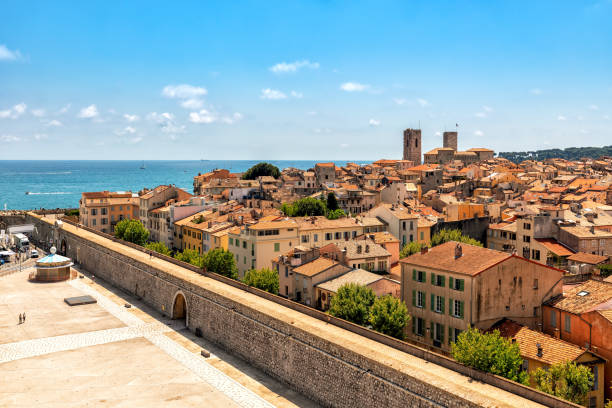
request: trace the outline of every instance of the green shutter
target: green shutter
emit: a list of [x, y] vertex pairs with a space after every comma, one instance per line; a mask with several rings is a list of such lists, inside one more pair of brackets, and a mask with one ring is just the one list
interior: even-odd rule
[[452, 342], [452, 337], [453, 331], [452, 327], [449, 326], [448, 329], [448, 344], [450, 345]]
[[418, 280], [416, 278], [416, 273], [417, 273], [416, 269], [413, 269], [413, 281], [414, 281]]
[[445, 298], [443, 297], [441, 297], [441, 313], [444, 314], [445, 312]]
[[464, 279], [461, 279], [459, 282], [459, 289], [460, 291], [464, 291]]
[[432, 322], [434, 321], [430, 322], [430, 336], [432, 340], [434, 337], [434, 322]]
[[459, 306], [460, 312], [460, 316], [463, 320], [464, 316], [464, 301], [460, 301], [460, 308]]
[[412, 305], [415, 306], [416, 306], [416, 290], [413, 289], [412, 292]]
[[444, 329], [445, 329], [444, 325], [440, 325], [440, 343], [443, 344], [444, 342]]
[[449, 277], [449, 288], [452, 289], [453, 289], [454, 278], [453, 277]]
[[412, 333], [415, 334], [416, 334], [416, 319], [413, 318], [412, 321]]
[[430, 308], [433, 312], [434, 310], [434, 305], [435, 301], [434, 294], [431, 294], [431, 299], [430, 297], [431, 301]]
[[449, 315], [451, 315], [452, 316], [454, 312], [453, 303], [453, 299], [451, 298], [449, 298]]
[[431, 273], [431, 284], [434, 285], [435, 285], [435, 274], [433, 273]]
[[444, 287], [445, 287], [445, 276], [441, 276], [441, 285], [439, 286]]

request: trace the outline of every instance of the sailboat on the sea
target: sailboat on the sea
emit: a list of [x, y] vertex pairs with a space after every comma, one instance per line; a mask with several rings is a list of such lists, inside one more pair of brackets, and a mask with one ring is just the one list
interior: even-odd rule
[[140, 167], [141, 171], [142, 170], [146, 169], [145, 162], [143, 161]]

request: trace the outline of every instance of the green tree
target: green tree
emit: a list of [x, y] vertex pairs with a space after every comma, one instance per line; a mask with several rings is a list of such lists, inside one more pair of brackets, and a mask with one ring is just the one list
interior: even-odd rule
[[259, 289], [264, 290], [273, 294], [278, 294], [279, 286], [279, 276], [277, 271], [272, 270], [268, 268], [264, 268], [258, 270], [252, 269], [246, 272], [243, 282], [248, 285], [255, 287]]
[[171, 252], [169, 248], [162, 242], [150, 242], [145, 244], [145, 248], [156, 252], [165, 255], [170, 255]]
[[399, 254], [400, 259], [402, 259], [406, 257], [421, 251], [422, 248], [426, 247], [426, 244], [417, 242], [416, 241], [412, 241], [404, 246], [400, 252], [400, 256]]
[[175, 254], [174, 258], [178, 259], [177, 260], [189, 263], [201, 269], [204, 265], [204, 257], [197, 251], [193, 249], [184, 249], [183, 251]]
[[126, 241], [131, 242], [143, 246], [147, 242], [149, 235], [149, 231], [144, 227], [140, 221], [131, 219], [124, 219], [119, 222], [115, 227], [115, 236]]
[[334, 316], [347, 320], [360, 325], [364, 325], [369, 322], [370, 309], [376, 297], [371, 289], [354, 283], [350, 283], [341, 286], [336, 294], [331, 298], [329, 313]]
[[435, 233], [431, 239], [431, 246], [433, 247], [444, 243], [450, 241], [455, 241], [481, 247], [483, 247], [482, 243], [468, 236], [463, 235], [459, 229], [454, 229], [450, 230], [446, 229], [443, 229], [436, 233]]
[[238, 273], [234, 255], [230, 252], [222, 248], [216, 248], [209, 251], [203, 256], [203, 264], [206, 268], [207, 271], [213, 272], [234, 279], [238, 279]]
[[339, 206], [335, 195], [333, 192], [329, 192], [327, 196], [327, 203], [326, 201], [327, 209], [330, 211], [338, 210]]
[[316, 199], [311, 197], [307, 197], [302, 199], [298, 200], [291, 204], [285, 203], [282, 204], [280, 210], [286, 215], [291, 217], [306, 216], [315, 216], [326, 215], [327, 211], [325, 201]]
[[346, 216], [346, 213], [341, 209], [335, 209], [337, 210], [329, 211], [326, 216], [326, 217], [331, 220], [338, 219]]
[[456, 342], [451, 345], [451, 353], [454, 359], [463, 364], [478, 369], [495, 374], [526, 385], [528, 384], [528, 374], [522, 370], [522, 359], [520, 355], [520, 350], [518, 345], [501, 336], [498, 329], [491, 333], [483, 333], [477, 329], [473, 328], [469, 328], [459, 335]]
[[265, 162], [261, 162], [253, 166], [249, 169], [242, 175], [242, 179], [247, 180], [254, 180], [261, 176], [271, 176], [278, 180], [281, 174], [279, 168], [269, 163]]
[[372, 305], [370, 312], [370, 323], [373, 329], [380, 332], [399, 339], [403, 340], [405, 336], [404, 330], [410, 318], [405, 304], [398, 299], [390, 295], [386, 295], [377, 298]]
[[546, 370], [539, 368], [533, 373], [533, 376], [536, 388], [539, 390], [578, 404], [585, 404], [587, 395], [593, 384], [594, 376], [591, 369], [584, 365], [578, 365], [574, 362], [567, 361], [561, 363], [553, 364]]

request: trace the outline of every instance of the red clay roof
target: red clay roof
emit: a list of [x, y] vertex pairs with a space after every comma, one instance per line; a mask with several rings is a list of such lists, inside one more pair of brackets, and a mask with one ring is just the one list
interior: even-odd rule
[[560, 244], [554, 239], [549, 238], [541, 239], [534, 239], [539, 243], [558, 256], [568, 256], [573, 254], [573, 251]]

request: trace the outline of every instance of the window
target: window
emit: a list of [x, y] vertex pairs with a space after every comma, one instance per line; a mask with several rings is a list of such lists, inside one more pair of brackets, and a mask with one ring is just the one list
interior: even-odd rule
[[243, 249], [246, 249], [247, 247], [247, 242], [245, 241], [243, 241], [242, 244]]
[[313, 237], [314, 242], [318, 242], [318, 234], [314, 234]]
[[247, 262], [246, 261], [246, 256], [244, 256], [243, 259], [243, 264], [247, 265], [246, 264]]
[[92, 219], [92, 226], [96, 226], [97, 220], [96, 219]]
[[529, 223], [525, 223], [524, 222], [523, 227], [526, 230], [530, 230], [531, 228], [531, 224]]
[[458, 279], [451, 277], [449, 277], [449, 288], [459, 291], [464, 291], [464, 279]]
[[464, 315], [464, 301], [450, 299], [449, 303], [450, 311], [453, 317], [459, 318], [463, 319]]
[[411, 230], [415, 229], [413, 228], [414, 226], [413, 221], [410, 221], [409, 225], [409, 229]]
[[229, 240], [229, 244], [232, 245], [234, 244], [234, 239], [230, 237]]
[[565, 315], [565, 321], [564, 328], [567, 333], [571, 332], [571, 316], [569, 315]]
[[418, 271], [415, 269], [413, 269], [413, 280], [419, 282], [425, 282], [426, 278], [426, 273], [423, 271]]
[[402, 230], [406, 230], [406, 223], [404, 220], [402, 223]]
[[523, 242], [528, 243], [530, 242], [530, 237], [525, 235], [523, 237]]
[[425, 292], [413, 290], [413, 306], [421, 308], [425, 308]]
[[435, 323], [435, 328], [434, 339], [436, 342], [443, 343], [444, 339], [444, 325], [437, 323]]
[[456, 342], [459, 335], [462, 331], [462, 330], [456, 328], [452, 328], [450, 326], [448, 332], [449, 336], [449, 340], [448, 338], [449, 344]]
[[540, 260], [540, 251], [538, 250], [532, 250], [532, 254], [531, 258], [535, 260]]
[[424, 336], [425, 328], [425, 320], [422, 318], [417, 318], [415, 322], [415, 334], [418, 336]]
[[341, 233], [342, 232], [337, 232], [334, 234], [334, 238], [337, 240], [340, 240], [342, 236]]
[[592, 367], [593, 377], [593, 383], [592, 390], [594, 391], [598, 389], [598, 368], [596, 365]]
[[529, 368], [529, 363], [527, 359], [524, 359], [522, 363], [522, 371], [528, 372]]
[[103, 225], [106, 225], [108, 223], [108, 219], [106, 218], [102, 218], [101, 220]]
[[107, 215], [107, 208], [102, 208], [101, 210], [101, 214], [103, 215]]
[[288, 277], [289, 276], [288, 271], [288, 266], [285, 266], [285, 277]]
[[332, 240], [332, 233], [326, 233], [325, 235], [325, 239], [329, 241], [330, 240]]
[[307, 235], [302, 235], [301, 238], [301, 242], [304, 243], [308, 243], [309, 241], [309, 236]]
[[274, 252], [279, 252], [280, 250], [280, 243], [274, 243]]
[[535, 278], [533, 284], [533, 289], [538, 289], [538, 283], [539, 283], [537, 278]]
[[387, 263], [386, 261], [378, 261], [378, 271], [386, 271]]
[[95, 209], [91, 209], [91, 215], [93, 216], [97, 215], [97, 209], [93, 208]]
[[422, 230], [420, 233], [420, 240], [423, 241], [424, 239], [424, 233]]
[[431, 276], [431, 284], [435, 286], [445, 287], [445, 276], [432, 273]]
[[432, 294], [431, 295], [431, 310], [437, 313], [444, 313], [444, 297], [439, 296]]

